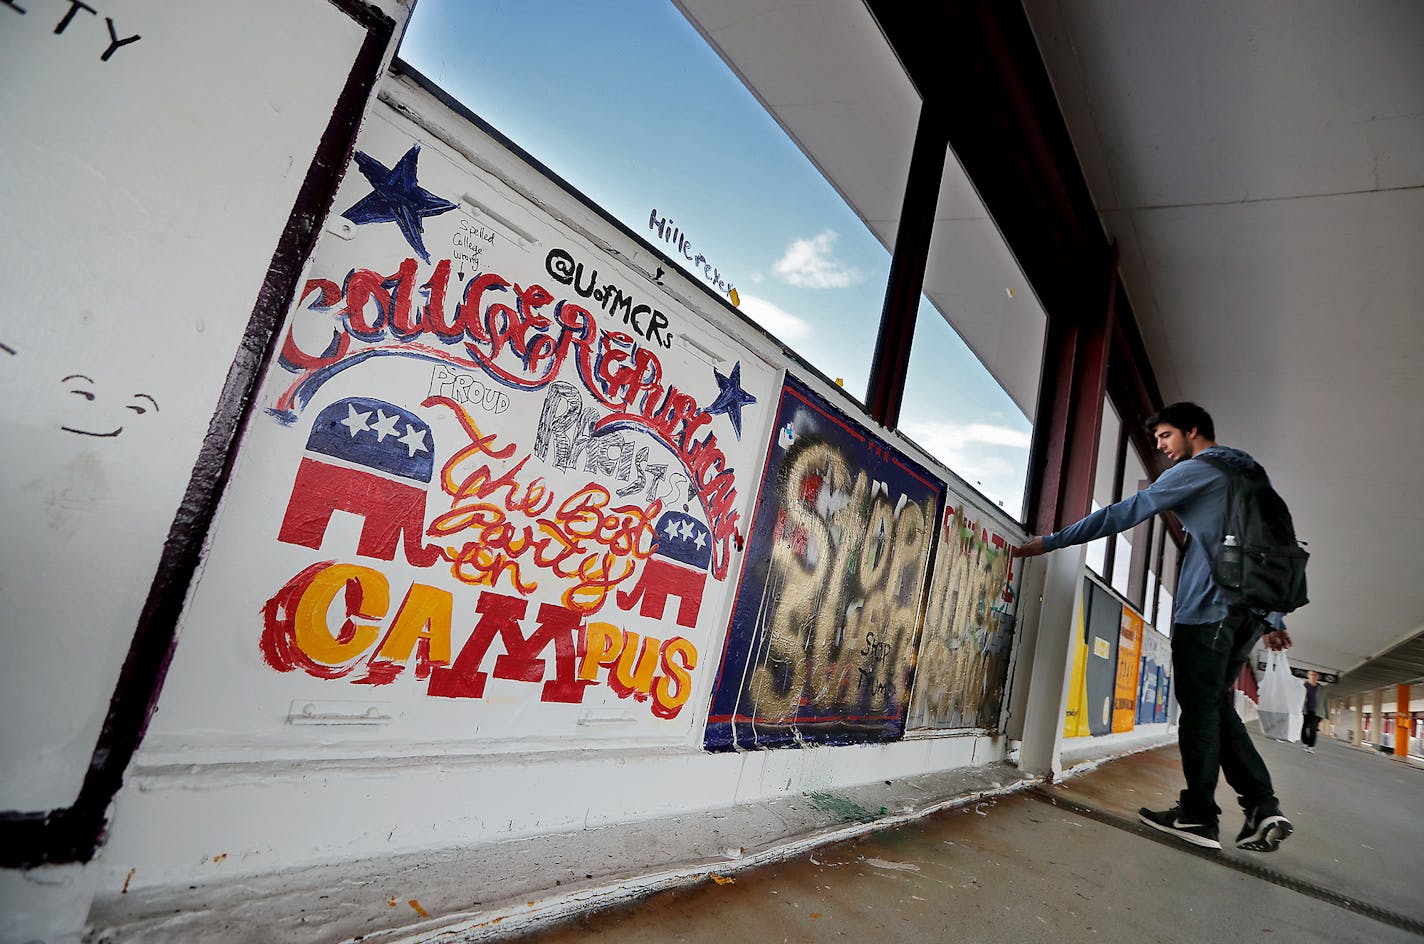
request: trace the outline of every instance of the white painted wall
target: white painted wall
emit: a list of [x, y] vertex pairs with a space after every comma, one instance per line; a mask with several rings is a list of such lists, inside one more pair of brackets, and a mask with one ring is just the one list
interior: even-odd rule
[[[0, 809], [36, 811], [68, 806], [77, 793], [172, 520], [287, 215], [365, 31], [324, 0], [89, 3], [90, 11], [63, 0], [32, 0], [0, 7], [0, 124], [6, 144], [0, 203], [4, 208], [5, 304], [0, 307], [0, 436], [7, 445], [0, 466], [6, 537], [0, 545], [0, 628], [7, 651], [0, 668]], [[110, 20], [118, 37], [140, 39], [110, 50]]]

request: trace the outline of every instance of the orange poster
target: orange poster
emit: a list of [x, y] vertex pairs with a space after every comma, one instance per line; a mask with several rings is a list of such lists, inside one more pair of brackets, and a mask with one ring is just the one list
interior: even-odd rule
[[1141, 648], [1145, 624], [1143, 618], [1127, 607], [1123, 607], [1119, 642], [1112, 726], [1112, 732], [1124, 732], [1134, 729]]

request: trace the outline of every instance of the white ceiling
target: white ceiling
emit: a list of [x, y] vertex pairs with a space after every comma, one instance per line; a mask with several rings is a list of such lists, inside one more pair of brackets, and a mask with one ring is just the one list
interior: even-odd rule
[[[673, 0], [679, 8], [888, 249], [894, 246], [920, 108], [920, 96], [862, 0], [816, 0], [812, 3], [765, 0]], [[1028, 417], [1034, 416], [1045, 316], [1022, 273], [953, 153], [948, 155], [942, 177], [931, 253], [923, 289]]]
[[1024, 0], [1104, 228], [1121, 249], [1122, 276], [1165, 398], [1198, 400], [1216, 416], [1220, 440], [1251, 450], [1270, 471], [1313, 554], [1309, 574], [1312, 603], [1290, 619], [1297, 660], [1346, 671], [1424, 628], [1424, 589], [1416, 547], [1424, 525], [1424, 507], [1418, 499], [1424, 463], [1424, 3], [1332, 0], [1173, 2], [1166, 0]]
[[[1424, 533], [1424, 504], [1418, 500], [1424, 463], [1424, 18], [1424, 2], [1317, 0], [1024, 0], [1105, 231], [1120, 246], [1122, 277], [1165, 398], [1197, 400], [1216, 416], [1220, 440], [1255, 453], [1292, 506], [1300, 535], [1311, 543], [1311, 605], [1290, 618], [1296, 661], [1345, 671], [1424, 629], [1424, 586], [1415, 549]], [[888, 247], [893, 244], [919, 99], [861, 0], [785, 4], [764, 0], [677, 0], [680, 7]], [[1042, 314], [968, 181], [951, 155], [925, 287], [968, 342], [1030, 414], [1037, 380]], [[1027, 305], [1005, 305], [1007, 286]]]

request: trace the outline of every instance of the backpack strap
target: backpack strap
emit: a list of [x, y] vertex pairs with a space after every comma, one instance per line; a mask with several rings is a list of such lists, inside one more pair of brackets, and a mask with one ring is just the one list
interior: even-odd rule
[[1217, 456], [1211, 456], [1204, 453], [1199, 453], [1191, 457], [1193, 460], [1200, 460], [1215, 468], [1230, 477], [1235, 470], [1224, 460]]
[[1234, 466], [1221, 457], [1199, 453], [1190, 458], [1203, 461], [1224, 474], [1230, 480], [1238, 474], [1248, 475], [1265, 474], [1265, 469], [1252, 458], [1250, 467], [1242, 468]]

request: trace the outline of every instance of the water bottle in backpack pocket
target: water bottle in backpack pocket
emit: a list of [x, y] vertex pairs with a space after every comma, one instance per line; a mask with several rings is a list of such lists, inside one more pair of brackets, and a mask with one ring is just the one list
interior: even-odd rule
[[1265, 612], [1289, 613], [1308, 603], [1305, 574], [1309, 554], [1296, 538], [1289, 508], [1271, 485], [1265, 470], [1257, 463], [1243, 469], [1211, 455], [1199, 454], [1195, 458], [1204, 460], [1228, 476], [1228, 489], [1223, 539], [1213, 558], [1214, 581], [1231, 596], [1234, 603]]

